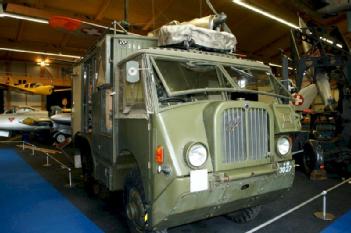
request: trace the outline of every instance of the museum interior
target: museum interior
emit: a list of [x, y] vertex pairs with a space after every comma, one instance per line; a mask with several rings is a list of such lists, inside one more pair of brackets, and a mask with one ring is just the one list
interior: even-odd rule
[[0, 232], [7, 233], [93, 233], [97, 232], [136, 233], [238, 233], [242, 232], [277, 233], [285, 232], [312, 233], [351, 233], [351, 4], [349, 0], [166, 0], [0, 0]]

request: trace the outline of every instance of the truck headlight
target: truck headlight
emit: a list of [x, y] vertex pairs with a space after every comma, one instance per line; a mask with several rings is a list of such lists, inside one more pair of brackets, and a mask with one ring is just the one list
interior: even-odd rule
[[290, 150], [291, 145], [290, 140], [288, 137], [284, 136], [280, 137], [277, 141], [277, 150], [279, 154], [283, 156], [287, 155]]
[[192, 143], [188, 146], [187, 147], [185, 155], [185, 159], [188, 165], [193, 168], [198, 168], [202, 166], [206, 162], [207, 158], [207, 150], [205, 146], [203, 144], [199, 143]]

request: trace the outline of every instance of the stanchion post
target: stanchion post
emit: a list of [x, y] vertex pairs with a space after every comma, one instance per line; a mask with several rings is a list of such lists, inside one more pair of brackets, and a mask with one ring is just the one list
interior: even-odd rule
[[69, 183], [64, 186], [67, 188], [72, 188], [74, 185], [72, 181], [72, 169], [68, 167], [64, 167], [68, 170], [68, 173]]
[[[246, 232], [247, 233], [253, 233], [269, 225], [295, 211], [299, 209], [313, 201], [320, 197], [325, 195], [325, 199], [327, 193], [332, 191], [346, 183], [350, 184], [351, 180], [351, 178], [348, 178], [348, 179], [326, 190], [311, 198], [306, 201], [301, 203], [277, 216], [273, 218]], [[326, 198], [325, 200], [325, 206], [324, 204], [325, 210], [325, 214], [322, 213], [324, 212], [318, 212], [320, 213], [319, 215], [317, 211], [313, 214], [317, 217], [318, 217], [323, 220], [330, 220], [332, 219], [328, 219], [328, 215], [331, 215], [326, 212]], [[335, 218], [333, 215], [332, 216]], [[327, 217], [322, 217], [325, 216]]]
[[22, 150], [24, 150], [24, 141], [22, 141]]
[[32, 145], [32, 156], [36, 155], [35, 154], [34, 145]]
[[323, 198], [323, 219], [326, 219], [326, 215], [327, 201], [327, 192], [325, 191], [322, 192]]
[[52, 165], [50, 164], [49, 163], [49, 155], [50, 154], [46, 153], [46, 164], [42, 165], [45, 167], [48, 167]]
[[69, 173], [69, 186], [71, 189], [72, 185], [72, 180], [71, 169], [70, 168], [68, 169]]
[[322, 194], [322, 200], [323, 204], [322, 209], [323, 207], [322, 212], [319, 211], [314, 213], [314, 216], [320, 219], [328, 221], [332, 220], [336, 217], [333, 214], [329, 213], [327, 213], [327, 191], [324, 191], [320, 194]]

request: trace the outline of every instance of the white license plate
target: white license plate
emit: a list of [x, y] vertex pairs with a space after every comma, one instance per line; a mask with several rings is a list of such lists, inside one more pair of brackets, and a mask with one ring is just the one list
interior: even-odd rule
[[203, 169], [201, 170], [194, 170], [190, 171], [190, 192], [197, 192], [201, 191], [208, 190], [208, 173], [207, 169]]
[[278, 163], [278, 172], [282, 174], [289, 173], [290, 173], [293, 168], [293, 163], [290, 161], [285, 161], [287, 162]]

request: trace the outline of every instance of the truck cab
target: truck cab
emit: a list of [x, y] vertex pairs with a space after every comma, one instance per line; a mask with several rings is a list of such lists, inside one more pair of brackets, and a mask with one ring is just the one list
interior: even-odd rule
[[[73, 123], [77, 122], [74, 128], [76, 145], [80, 152], [83, 168], [84, 180], [89, 191], [94, 191], [97, 185], [111, 191], [123, 190], [128, 224], [132, 232], [161, 231], [171, 227], [219, 215], [227, 215], [237, 222], [245, 222], [256, 216], [261, 205], [278, 198], [293, 185], [294, 173], [294, 162], [291, 155], [292, 135], [300, 129], [300, 122], [292, 107], [286, 104], [290, 98], [289, 93], [273, 75], [268, 66], [249, 60], [238, 58], [230, 54], [170, 48], [157, 48], [155, 40], [147, 37], [127, 35], [107, 35], [76, 69], [79, 74], [74, 89]], [[248, 218], [246, 213], [253, 213]]]

